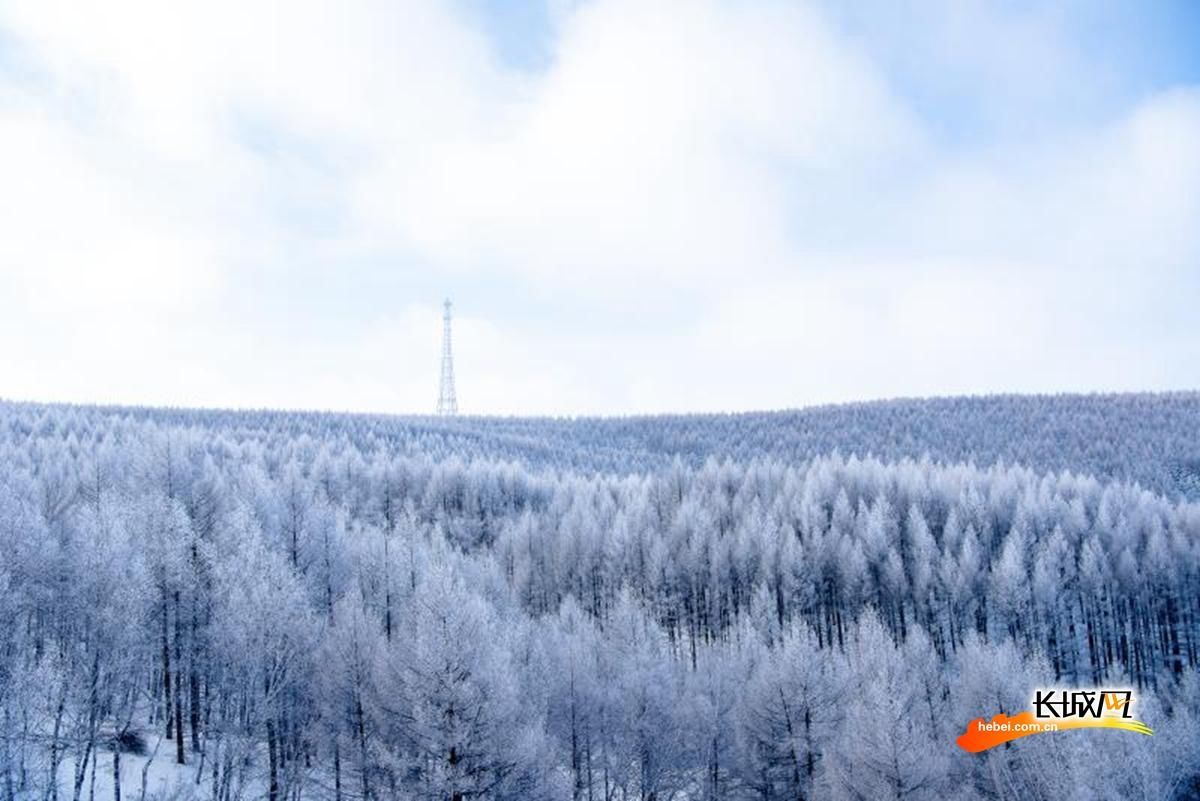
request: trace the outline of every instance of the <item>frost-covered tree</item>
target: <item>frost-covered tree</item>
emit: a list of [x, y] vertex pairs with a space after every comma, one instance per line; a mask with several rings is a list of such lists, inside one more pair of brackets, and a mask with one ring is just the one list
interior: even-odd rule
[[[160, 768], [186, 774], [188, 791], [213, 801], [502, 798], [649, 799], [1192, 797], [1198, 789], [1191, 730], [1200, 713], [1195, 675], [1200, 662], [1200, 506], [1183, 498], [1170, 477], [1192, 469], [1199, 404], [1194, 396], [913, 401], [776, 415], [609, 420], [423, 420], [381, 417], [0, 405], [0, 801], [80, 801], [103, 781], [125, 801], [139, 795], [138, 744], [163, 742]], [[1135, 687], [1154, 740], [1089, 732], [966, 756], [952, 742], [971, 718], [1027, 708], [1032, 686], [1112, 683]], [[1127, 437], [1143, 434], [1159, 462]]]

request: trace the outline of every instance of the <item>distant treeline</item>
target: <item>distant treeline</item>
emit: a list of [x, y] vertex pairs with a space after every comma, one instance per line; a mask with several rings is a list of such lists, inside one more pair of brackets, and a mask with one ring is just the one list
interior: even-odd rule
[[1018, 395], [895, 400], [817, 407], [788, 411], [731, 414], [638, 416], [601, 418], [417, 417], [274, 411], [177, 410], [0, 403], [4, 422], [19, 433], [43, 426], [88, 430], [152, 421], [170, 428], [199, 428], [243, 440], [250, 438], [277, 447], [282, 440], [344, 438], [361, 451], [416, 455], [436, 460], [454, 456], [467, 460], [515, 461], [527, 468], [615, 474], [645, 473], [669, 466], [676, 458], [695, 468], [711, 458], [748, 462], [759, 458], [793, 463], [836, 452], [892, 462], [927, 457], [938, 463], [1002, 464], [1025, 466], [1040, 472], [1072, 472], [1134, 483], [1163, 494], [1200, 500], [1200, 392], [1152, 394]]

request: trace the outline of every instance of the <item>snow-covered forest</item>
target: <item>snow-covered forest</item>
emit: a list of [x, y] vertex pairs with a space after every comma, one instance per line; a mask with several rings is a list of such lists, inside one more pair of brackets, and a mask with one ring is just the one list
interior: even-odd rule
[[214, 410], [154, 410], [0, 404], [9, 426], [30, 429], [46, 414], [58, 420], [65, 413], [74, 427], [111, 426], [114, 419], [152, 420], [161, 426], [220, 431], [229, 437], [283, 440], [307, 436], [316, 440], [343, 439], [365, 453], [385, 449], [392, 453], [441, 459], [512, 461], [533, 469], [548, 468], [586, 474], [648, 473], [670, 466], [676, 459], [695, 467], [712, 457], [742, 462], [765, 458], [792, 463], [831, 453], [871, 455], [887, 461], [927, 457], [944, 463], [1020, 464], [1041, 472], [1068, 471], [1133, 482], [1169, 496], [1184, 495], [1200, 501], [1200, 393], [1185, 393], [933, 398], [849, 404], [787, 411], [709, 415], [670, 415], [594, 418], [455, 418], [340, 415], [265, 410], [251, 414]]
[[[689, 799], [1196, 798], [1200, 787], [1200, 504], [1192, 503], [1200, 454], [1200, 395], [1138, 395], [902, 401], [753, 415], [568, 420], [400, 418], [272, 412], [199, 412], [0, 403], [0, 801], [141, 801], [152, 798], [290, 801], [545, 799], [608, 801]], [[1033, 686], [1132, 686], [1153, 738], [1105, 730], [1039, 736], [973, 756], [953, 743], [971, 719], [1027, 708]]]

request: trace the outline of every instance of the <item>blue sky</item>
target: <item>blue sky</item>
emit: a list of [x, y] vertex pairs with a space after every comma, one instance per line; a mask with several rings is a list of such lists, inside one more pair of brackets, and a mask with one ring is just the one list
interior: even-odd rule
[[1200, 232], [1200, 7], [1194, 3], [788, 2], [625, 0], [178, 3], [116, 2], [101, 9], [54, 1], [0, 0], [0, 225], [0, 291], [10, 311], [0, 319], [0, 396], [49, 400], [429, 412], [436, 398], [440, 298], [456, 300], [460, 407], [471, 413], [616, 413], [773, 408], [881, 397], [1013, 391], [1167, 390], [1200, 387]]

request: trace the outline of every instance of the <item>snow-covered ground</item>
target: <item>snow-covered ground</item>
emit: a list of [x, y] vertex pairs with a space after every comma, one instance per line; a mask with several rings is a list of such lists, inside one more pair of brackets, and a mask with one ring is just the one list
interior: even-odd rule
[[[180, 765], [175, 762], [171, 743], [159, 735], [154, 737], [145, 732], [147, 741], [146, 754], [122, 752], [120, 758], [121, 801], [142, 801], [144, 780], [144, 798], [156, 801], [182, 801], [211, 797], [211, 787], [207, 775], [200, 775], [201, 764], [198, 758], [191, 764]], [[115, 801], [112, 751], [102, 750], [89, 762], [79, 797], [80, 801]], [[58, 768], [59, 801], [73, 800], [76, 769], [75, 758], [69, 755]]]

